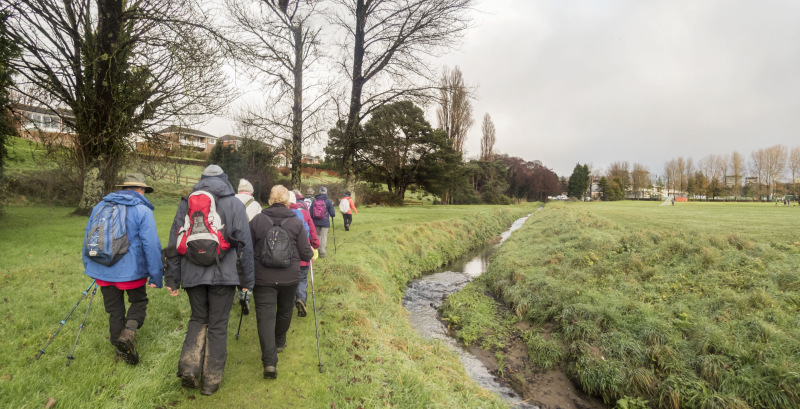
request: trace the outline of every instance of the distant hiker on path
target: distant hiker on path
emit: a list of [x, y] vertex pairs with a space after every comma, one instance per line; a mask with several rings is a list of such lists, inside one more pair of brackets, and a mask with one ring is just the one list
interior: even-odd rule
[[323, 186], [320, 189], [320, 194], [316, 196], [312, 202], [310, 209], [310, 213], [317, 231], [317, 234], [320, 242], [319, 253], [319, 257], [324, 258], [326, 254], [327, 234], [332, 221], [328, 217], [335, 218], [335, 211], [332, 203], [327, 196], [327, 188]]
[[308, 240], [308, 234], [301, 221], [289, 207], [289, 192], [283, 185], [275, 185], [271, 190], [269, 201], [270, 207], [266, 208], [249, 223], [255, 249], [255, 286], [253, 292], [262, 363], [264, 367], [263, 376], [268, 379], [277, 379], [278, 353], [283, 351], [287, 344], [287, 333], [291, 323], [297, 286], [300, 279], [300, 261], [309, 262], [314, 255]]
[[315, 191], [311, 188], [308, 188], [306, 194], [304, 198], [304, 202], [306, 206], [310, 213], [310, 208], [313, 201]]
[[[136, 173], [127, 175], [122, 184], [115, 186], [123, 189], [107, 195], [93, 210], [85, 231], [83, 262], [86, 274], [95, 279], [101, 290], [106, 311], [109, 315], [110, 343], [116, 347], [116, 354], [129, 364], [136, 365], [139, 361], [138, 348], [135, 336], [137, 329], [141, 328], [145, 319], [148, 300], [146, 292], [146, 283], [149, 276], [151, 288], [162, 288], [162, 278], [161, 244], [158, 236], [153, 212], [154, 206], [144, 197], [144, 193], [151, 193], [154, 189], [146, 185], [144, 176]], [[127, 252], [119, 251], [103, 261], [97, 257], [102, 251], [103, 244], [109, 244], [103, 238], [104, 225], [110, 229], [114, 226], [114, 211], [118, 211], [119, 223], [125, 224], [127, 242], [123, 239]], [[105, 210], [110, 211], [110, 221], [99, 216]], [[130, 305], [126, 312], [124, 297], [126, 292]], [[113, 248], [118, 249], [117, 243], [112, 243]]]
[[254, 189], [252, 184], [245, 179], [240, 179], [238, 190], [238, 194], [234, 195], [244, 204], [248, 218], [248, 222], [250, 220], [262, 210], [261, 205], [253, 198]]
[[[244, 292], [253, 289], [253, 249], [246, 211], [241, 201], [235, 197], [233, 188], [223, 171], [218, 165], [209, 165], [203, 172], [200, 180], [194, 187], [191, 195], [181, 200], [171, 228], [169, 246], [176, 248], [180, 256], [168, 259], [177, 288], [185, 287], [191, 309], [191, 313], [179, 361], [177, 374], [185, 388], [197, 388], [202, 380], [201, 395], [211, 395], [218, 389], [221, 383], [227, 356], [227, 339], [228, 321], [236, 286], [241, 286]], [[242, 283], [237, 272], [237, 252], [241, 252]]]
[[358, 213], [354, 203], [350, 196], [352, 192], [346, 191], [339, 203], [339, 208], [343, 218], [345, 231], [349, 231], [349, 227], [352, 223], [353, 217], [353, 213], [357, 214]]

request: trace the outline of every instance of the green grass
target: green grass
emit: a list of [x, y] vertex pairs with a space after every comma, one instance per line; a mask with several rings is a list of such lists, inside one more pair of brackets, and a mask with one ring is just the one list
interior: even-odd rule
[[[201, 396], [196, 390], [183, 390], [175, 373], [190, 308], [184, 293], [174, 299], [163, 289], [149, 291], [148, 318], [138, 334], [142, 362], [135, 367], [113, 361], [113, 348], [107, 340], [108, 323], [99, 293], [95, 298], [70, 367], [65, 365], [87, 302], [83, 301], [39, 361], [33, 358], [76, 302], [90, 281], [83, 273], [79, 251], [86, 219], [68, 216], [72, 207], [8, 206], [0, 235], [0, 300], [4, 325], [0, 326], [0, 407], [39, 408], [52, 396], [58, 408], [179, 407], [206, 408], [235, 405], [239, 407], [295, 407], [304, 408], [445, 407], [488, 408], [505, 406], [501, 401], [469, 380], [455, 354], [438, 342], [424, 340], [410, 326], [400, 302], [405, 283], [423, 271], [433, 269], [504, 230], [516, 218], [531, 211], [531, 207], [462, 206], [398, 208], [361, 208], [349, 232], [338, 229], [329, 235], [329, 256], [314, 265], [323, 372], [319, 374], [313, 316], [293, 319], [286, 350], [280, 356], [278, 380], [263, 380], [254, 316], [245, 317], [239, 341], [234, 338], [239, 317], [235, 307], [230, 320], [227, 365], [221, 389], [212, 397]], [[159, 234], [164, 244], [178, 201], [165, 197], [153, 197]]]
[[9, 138], [8, 157], [5, 170], [7, 174], [12, 174], [24, 172], [55, 169], [57, 167], [53, 164], [47, 165], [44, 160], [45, 152], [44, 148], [41, 144], [17, 137]]
[[[530, 355], [559, 364], [584, 390], [612, 403], [626, 396], [628, 402], [646, 400], [651, 407], [768, 408], [800, 407], [800, 231], [793, 226], [800, 215], [800, 209], [763, 204], [680, 203], [674, 206], [659, 206], [651, 201], [578, 204], [551, 204], [533, 215], [522, 229], [515, 233], [494, 256], [489, 272], [481, 278], [522, 318], [536, 326], [527, 337]], [[536, 333], [549, 324], [561, 345], [549, 344]]]

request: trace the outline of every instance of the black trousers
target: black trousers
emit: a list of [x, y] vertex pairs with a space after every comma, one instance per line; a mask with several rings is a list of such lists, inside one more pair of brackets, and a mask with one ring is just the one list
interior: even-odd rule
[[284, 346], [287, 340], [286, 336], [291, 323], [294, 308], [297, 284], [292, 285], [272, 287], [268, 286], [256, 286], [253, 293], [258, 332], [262, 354], [262, 362], [264, 366], [278, 365], [277, 346]]
[[235, 292], [235, 286], [216, 286], [202, 285], [185, 289], [188, 296], [191, 309], [191, 315], [188, 323], [186, 337], [184, 341], [178, 367], [178, 375], [190, 374], [198, 378], [202, 377], [203, 387], [215, 389], [221, 382], [227, 357], [227, 333], [229, 317]]
[[[148, 301], [145, 285], [129, 290], [119, 290], [114, 285], [100, 287], [106, 312], [109, 314], [110, 343], [112, 343], [117, 340], [124, 329], [127, 321], [132, 320], [137, 321], [138, 325], [137, 328], [141, 328], [146, 316], [146, 308]], [[129, 305], [131, 306], [126, 310], [124, 296], [127, 291]]]
[[343, 220], [345, 231], [349, 231], [349, 227], [351, 224], [353, 219], [353, 215], [351, 214], [343, 214]]

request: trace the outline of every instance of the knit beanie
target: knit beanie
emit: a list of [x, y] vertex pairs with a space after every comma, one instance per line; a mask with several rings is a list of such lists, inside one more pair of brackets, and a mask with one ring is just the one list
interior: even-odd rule
[[288, 192], [289, 200], [289, 204], [295, 204], [296, 202], [296, 197], [294, 193], [295, 192], [290, 191]]
[[327, 188], [323, 186], [324, 187], [321, 187], [319, 191], [321, 195], [322, 194], [327, 194]]
[[244, 192], [248, 193], [253, 194], [254, 190], [253, 186], [250, 182], [245, 179], [240, 179], [239, 185], [238, 188], [238, 192]]
[[201, 175], [206, 177], [219, 176], [225, 173], [223, 172], [222, 168], [217, 165], [212, 164], [206, 167]]

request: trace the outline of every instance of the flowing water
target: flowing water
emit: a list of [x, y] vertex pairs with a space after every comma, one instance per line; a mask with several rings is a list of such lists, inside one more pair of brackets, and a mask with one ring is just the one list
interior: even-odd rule
[[413, 326], [424, 336], [430, 339], [442, 340], [453, 347], [471, 378], [482, 387], [495, 393], [505, 399], [516, 408], [537, 408], [525, 402], [514, 390], [498, 382], [485, 366], [455, 339], [449, 336], [446, 326], [440, 321], [437, 311], [446, 297], [460, 290], [468, 283], [483, 273], [488, 266], [490, 257], [494, 252], [514, 231], [522, 226], [528, 217], [524, 217], [515, 221], [507, 231], [501, 234], [500, 244], [489, 244], [480, 248], [436, 271], [410, 283], [403, 298], [403, 305], [409, 312], [409, 318]]

